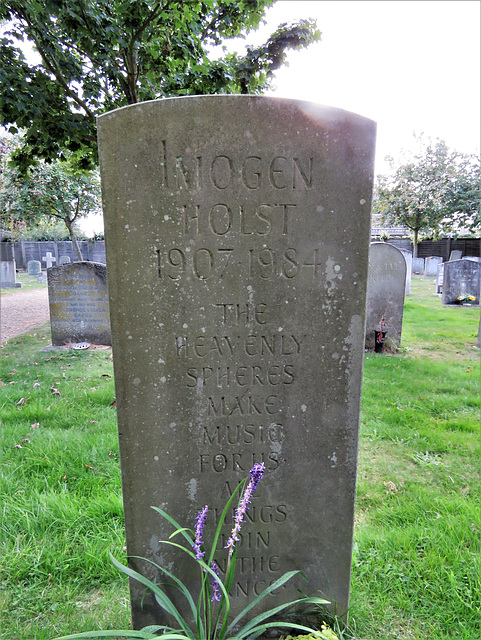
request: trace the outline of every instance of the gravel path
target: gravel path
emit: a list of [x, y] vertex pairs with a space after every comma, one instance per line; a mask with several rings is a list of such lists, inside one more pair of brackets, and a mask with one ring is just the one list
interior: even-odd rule
[[17, 292], [0, 296], [0, 344], [4, 344], [7, 340], [42, 324], [49, 321], [48, 289], [44, 288], [26, 292]]

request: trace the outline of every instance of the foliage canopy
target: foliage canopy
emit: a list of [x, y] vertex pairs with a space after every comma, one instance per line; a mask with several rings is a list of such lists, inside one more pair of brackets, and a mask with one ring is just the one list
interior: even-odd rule
[[390, 157], [392, 174], [378, 176], [373, 203], [373, 213], [381, 214], [382, 223], [406, 226], [413, 232], [415, 257], [420, 233], [432, 237], [438, 237], [443, 234], [458, 235], [462, 230], [477, 234], [481, 229], [480, 201], [481, 197], [481, 175], [479, 157], [450, 150], [444, 140], [425, 140], [421, 135], [418, 140], [421, 149], [396, 167]]
[[[161, 97], [220, 93], [261, 93], [269, 87], [275, 71], [286, 62], [286, 50], [304, 48], [321, 37], [314, 20], [306, 19], [292, 25], [282, 24], [263, 46], [247, 48], [245, 54], [223, 52], [222, 57], [216, 57], [215, 50], [226, 39], [244, 36], [259, 25], [272, 0], [80, 0], [76, 2], [52, 0], [7, 0], [0, 8], [0, 22], [5, 21], [4, 33], [0, 38], [0, 122], [14, 134], [19, 128], [25, 131], [24, 144], [13, 156], [17, 166], [25, 169], [39, 158], [50, 160], [64, 157], [66, 151], [73, 153], [79, 168], [92, 168], [97, 161], [95, 116], [115, 108]], [[27, 61], [20, 46], [23, 42], [30, 43], [40, 56], [40, 62]]]
[[51, 163], [41, 162], [31, 167], [27, 173], [21, 173], [19, 169], [9, 164], [9, 154], [15, 151], [15, 143], [19, 144], [19, 140], [0, 140], [1, 148], [5, 152], [0, 154], [0, 224], [15, 235], [15, 231], [42, 226], [46, 221], [55, 222], [60, 221], [65, 224], [77, 254], [78, 260], [83, 260], [77, 243], [76, 224], [79, 219], [100, 210], [100, 183], [97, 171], [74, 171], [69, 161], [55, 161]]

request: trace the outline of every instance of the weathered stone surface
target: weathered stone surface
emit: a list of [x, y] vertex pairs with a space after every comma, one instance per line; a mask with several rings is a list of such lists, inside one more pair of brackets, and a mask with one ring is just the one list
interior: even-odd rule
[[412, 272], [416, 274], [423, 274], [425, 269], [425, 263], [424, 258], [413, 258], [412, 265]]
[[50, 268], [47, 271], [52, 344], [57, 346], [69, 343], [88, 342], [95, 344], [110, 345], [111, 339], [106, 269], [105, 265], [91, 262], [79, 262]]
[[441, 295], [442, 291], [444, 276], [444, 267], [445, 263], [439, 263], [437, 268], [436, 289], [436, 293]]
[[11, 242], [0, 242], [0, 287], [5, 288], [17, 288], [22, 286], [22, 283], [16, 281], [16, 266], [13, 245]]
[[65, 255], [59, 257], [59, 265], [67, 264], [71, 263], [70, 257]]
[[412, 276], [412, 268], [413, 258], [412, 253], [413, 252], [401, 249], [400, 250], [403, 255], [406, 262], [406, 276], [405, 291], [405, 295], [410, 295]]
[[16, 265], [14, 260], [0, 260], [0, 287], [5, 288], [18, 288], [22, 286], [21, 283], [16, 281]]
[[463, 259], [445, 263], [444, 268], [442, 299], [443, 304], [459, 304], [458, 297], [466, 295], [475, 295], [475, 300], [471, 304], [479, 305], [480, 295], [480, 280], [481, 264], [472, 260]]
[[450, 254], [449, 261], [453, 261], [458, 260], [462, 258], [462, 251], [460, 250], [454, 250], [450, 252]]
[[429, 276], [437, 276], [437, 269], [439, 264], [443, 261], [442, 257], [435, 256], [431, 256], [426, 258], [425, 263], [425, 268], [424, 275]]
[[15, 260], [14, 250], [12, 242], [0, 242], [0, 261], [10, 262]]
[[374, 350], [375, 342], [375, 336], [374, 331], [379, 329], [380, 321], [384, 317], [387, 332], [386, 340], [399, 346], [401, 340], [407, 266], [402, 252], [393, 245], [379, 242], [371, 244], [369, 262], [369, 271], [367, 301], [367, 310], [365, 348]]
[[[98, 123], [107, 257], [128, 554], [158, 560], [191, 587], [199, 582], [196, 564], [161, 543], [173, 530], [150, 507], [161, 506], [182, 525], [192, 527], [199, 508], [210, 506], [204, 538], [211, 541], [214, 523], [231, 492], [255, 462], [265, 461], [266, 471], [247, 516], [238, 553], [238, 572], [232, 589], [234, 613], [288, 569], [303, 569], [310, 582], [297, 581], [263, 603], [269, 607], [297, 596], [297, 586], [312, 593], [322, 590], [344, 613], [348, 607], [354, 505], [375, 125], [371, 121], [342, 111], [301, 102], [248, 96], [204, 96], [143, 103], [100, 116]], [[134, 627], [164, 619], [153, 599], [146, 598], [142, 607], [143, 589], [131, 584]], [[226, 567], [224, 546], [232, 525], [230, 513], [217, 554], [221, 571]], [[151, 577], [161, 578], [150, 565], [131, 559], [132, 565]]]
[[34, 260], [32, 260], [27, 263], [27, 271], [28, 275], [38, 275], [41, 271], [41, 265], [40, 261]]

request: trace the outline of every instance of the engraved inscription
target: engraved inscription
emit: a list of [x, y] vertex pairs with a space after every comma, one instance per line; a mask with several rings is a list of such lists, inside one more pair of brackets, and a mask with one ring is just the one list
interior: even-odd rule
[[176, 155], [167, 140], [160, 141], [159, 157], [160, 173], [163, 186], [179, 189], [197, 190], [205, 188], [213, 188], [221, 192], [238, 185], [252, 192], [267, 187], [277, 191], [300, 190], [312, 189], [315, 177], [320, 171], [320, 158], [315, 156], [302, 157], [301, 154], [268, 156], [263, 154], [247, 155], [242, 158], [233, 158], [224, 153], [209, 156], [190, 154]]

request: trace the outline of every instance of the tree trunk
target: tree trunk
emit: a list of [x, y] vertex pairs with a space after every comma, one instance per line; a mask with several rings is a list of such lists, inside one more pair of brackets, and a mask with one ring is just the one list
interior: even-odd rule
[[83, 259], [79, 244], [74, 231], [72, 221], [66, 218], [64, 220], [68, 230], [72, 243], [73, 248], [77, 257], [77, 261], [83, 261]]

